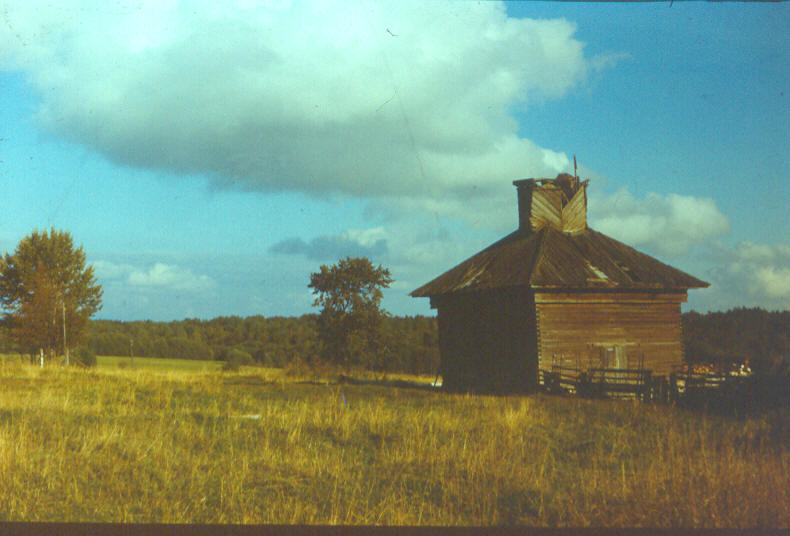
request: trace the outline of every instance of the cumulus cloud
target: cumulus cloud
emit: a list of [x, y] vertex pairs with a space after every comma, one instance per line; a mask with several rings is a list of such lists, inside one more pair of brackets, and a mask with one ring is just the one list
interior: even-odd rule
[[749, 242], [742, 242], [731, 250], [723, 252], [724, 268], [718, 272], [722, 282], [742, 287], [751, 298], [765, 298], [769, 303], [780, 299], [790, 306], [790, 247], [782, 244], [757, 244]]
[[790, 267], [785, 267], [779, 268], [772, 266], [762, 266], [755, 273], [756, 284], [767, 296], [774, 298], [790, 298]]
[[411, 199], [464, 199], [475, 186], [477, 197], [491, 196], [494, 186], [525, 174], [550, 177], [567, 167], [567, 158], [519, 136], [511, 110], [535, 100], [560, 97], [595, 71], [615, 64], [621, 56], [586, 58], [571, 21], [508, 18], [503, 4], [462, 2], [332, 3], [169, 2], [60, 4], [34, 0], [6, 5], [0, 36], [0, 67], [23, 70], [43, 98], [37, 119], [55, 133], [92, 148], [121, 164], [181, 173], [206, 173], [219, 183], [264, 190], [296, 190], [316, 194], [341, 193], [362, 197], [399, 196]]
[[134, 266], [127, 264], [120, 264], [102, 260], [93, 261], [89, 264], [93, 266], [96, 277], [100, 280], [115, 280], [126, 277], [134, 270]]
[[651, 193], [640, 199], [625, 189], [621, 189], [613, 195], [591, 194], [589, 200], [589, 218], [591, 227], [637, 248], [646, 248], [658, 254], [675, 257], [686, 254], [692, 246], [702, 244], [729, 232], [729, 222], [726, 216], [720, 212], [713, 199], [673, 194], [663, 195]]
[[772, 310], [790, 310], [790, 246], [783, 244], [761, 244], [745, 241], [731, 247], [714, 243], [700, 260], [709, 266], [704, 276], [712, 285], [703, 292], [697, 292], [690, 296], [690, 305], [700, 310], [724, 310], [736, 307], [760, 307]]
[[212, 287], [214, 282], [211, 278], [205, 275], [195, 275], [191, 270], [172, 265], [157, 263], [146, 271], [135, 270], [130, 273], [127, 280], [130, 285], [142, 287], [162, 287], [175, 290], [190, 291], [197, 291]]
[[99, 260], [91, 263], [100, 282], [108, 282], [115, 285], [121, 284], [130, 287], [155, 289], [155, 288], [190, 292], [205, 290], [214, 286], [214, 281], [210, 276], [194, 274], [190, 269], [158, 262], [147, 268], [141, 268], [128, 264]]

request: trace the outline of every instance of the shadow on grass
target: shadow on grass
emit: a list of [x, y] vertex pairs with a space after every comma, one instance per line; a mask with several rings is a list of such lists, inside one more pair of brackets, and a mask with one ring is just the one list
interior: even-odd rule
[[764, 415], [777, 411], [790, 412], [790, 373], [785, 371], [780, 374], [771, 375], [765, 374], [756, 374], [737, 382], [727, 383], [715, 388], [690, 391], [681, 396], [678, 402], [678, 406], [691, 411], [716, 414], [728, 417], [744, 417]]
[[303, 386], [326, 386], [335, 383], [328, 379], [323, 381], [319, 379], [294, 379], [288, 378], [274, 379], [266, 378], [253, 374], [247, 375], [230, 375], [222, 377], [223, 384], [229, 386], [256, 387], [273, 387], [282, 388], [284, 384]]
[[241, 386], [239, 385], [250, 386], [265, 386], [278, 385], [282, 383], [271, 379], [267, 379], [257, 375], [251, 374], [253, 375], [243, 375], [223, 376], [223, 383], [226, 385]]
[[340, 374], [337, 379], [337, 384], [360, 385], [367, 385], [387, 387], [411, 389], [432, 392], [442, 392], [441, 387], [435, 387], [429, 383], [397, 379], [360, 379], [347, 376]]

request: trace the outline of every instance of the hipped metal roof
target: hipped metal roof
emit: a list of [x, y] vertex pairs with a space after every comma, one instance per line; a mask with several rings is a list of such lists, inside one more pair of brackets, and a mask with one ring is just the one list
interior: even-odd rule
[[523, 287], [553, 289], [671, 290], [709, 287], [707, 283], [657, 260], [601, 233], [588, 228], [576, 233], [564, 233], [548, 225], [537, 230], [519, 229], [426, 284], [411, 292], [412, 297], [426, 297], [511, 287]]

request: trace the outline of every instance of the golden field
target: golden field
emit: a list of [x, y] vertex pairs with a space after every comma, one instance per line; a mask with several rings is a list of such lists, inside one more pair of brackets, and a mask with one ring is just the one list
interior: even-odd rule
[[426, 389], [377, 385], [350, 385], [287, 376], [274, 369], [246, 369], [236, 373], [118, 366], [93, 369], [36, 366], [9, 359], [0, 362], [0, 521], [51, 521], [348, 524], [712, 527], [790, 527], [790, 427], [785, 414], [773, 413], [748, 419], [732, 419], [692, 413], [677, 408], [619, 401], [597, 401], [545, 396], [503, 397], [445, 394]]

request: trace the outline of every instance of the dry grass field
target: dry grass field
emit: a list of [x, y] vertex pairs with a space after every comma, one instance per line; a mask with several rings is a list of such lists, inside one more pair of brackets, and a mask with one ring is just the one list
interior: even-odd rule
[[144, 357], [137, 357], [133, 358], [116, 356], [97, 356], [97, 366], [101, 368], [118, 368], [141, 369], [163, 372], [177, 370], [185, 372], [208, 372], [217, 371], [221, 369], [224, 362], [220, 361], [189, 360], [181, 359], [171, 359]]
[[287, 377], [273, 371], [249, 369], [234, 373], [106, 367], [91, 370], [36, 366], [9, 360], [0, 363], [0, 521], [99, 521], [103, 522], [365, 524], [717, 527], [790, 527], [790, 427], [784, 415], [774, 414], [743, 420], [694, 414], [675, 408], [625, 402], [595, 401], [542, 396], [502, 397], [443, 394], [424, 389], [326, 383]]

